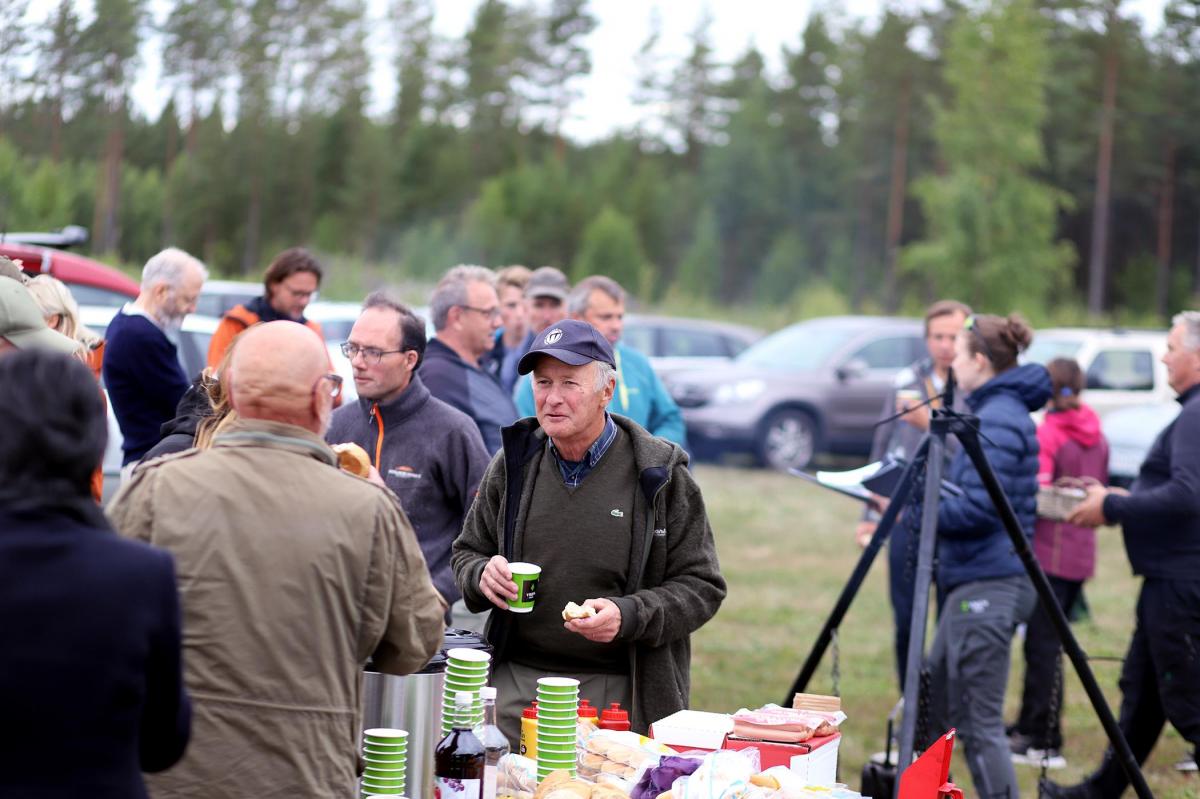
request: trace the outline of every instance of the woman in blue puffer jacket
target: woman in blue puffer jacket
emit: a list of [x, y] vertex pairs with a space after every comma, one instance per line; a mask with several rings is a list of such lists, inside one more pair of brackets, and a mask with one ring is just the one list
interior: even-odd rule
[[[963, 489], [963, 494], [942, 499], [938, 516], [937, 581], [942, 611], [929, 661], [936, 734], [956, 727], [978, 795], [985, 798], [1019, 796], [1002, 714], [1014, 631], [1030, 614], [1037, 598], [979, 475], [964, 450], [952, 460], [946, 479]], [[1042, 365], [1017, 365], [1018, 354], [1029, 346], [1034, 332], [1021, 317], [969, 316], [957, 338], [953, 372], [972, 412], [979, 417], [980, 444], [1029, 538], [1035, 529], [1039, 445], [1030, 412], [1044, 406], [1052, 392], [1051, 379]]]

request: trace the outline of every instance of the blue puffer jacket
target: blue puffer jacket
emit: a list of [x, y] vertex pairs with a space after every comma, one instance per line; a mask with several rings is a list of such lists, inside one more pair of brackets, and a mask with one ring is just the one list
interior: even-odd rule
[[[1046, 369], [1040, 365], [1030, 364], [1009, 370], [995, 377], [967, 396], [967, 404], [980, 420], [980, 440], [983, 450], [1011, 503], [1027, 537], [1031, 537], [1035, 528], [1039, 445], [1030, 412], [1043, 407], [1051, 396], [1052, 384]], [[1011, 542], [978, 474], [965, 451], [959, 451], [951, 462], [946, 479], [964, 489], [964, 496], [944, 497], [940, 504], [938, 522], [938, 586], [944, 593], [965, 582], [1024, 574], [1024, 568], [1013, 550]]]

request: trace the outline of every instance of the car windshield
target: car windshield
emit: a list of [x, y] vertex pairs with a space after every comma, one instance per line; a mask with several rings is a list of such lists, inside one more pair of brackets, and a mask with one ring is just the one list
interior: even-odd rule
[[775, 370], [810, 370], [818, 368], [839, 348], [859, 331], [853, 328], [812, 323], [802, 323], [777, 332], [757, 342], [736, 357], [738, 363]]
[[1075, 358], [1084, 343], [1076, 339], [1049, 337], [1035, 337], [1035, 340], [1023, 356], [1024, 362], [1045, 364], [1056, 358]]

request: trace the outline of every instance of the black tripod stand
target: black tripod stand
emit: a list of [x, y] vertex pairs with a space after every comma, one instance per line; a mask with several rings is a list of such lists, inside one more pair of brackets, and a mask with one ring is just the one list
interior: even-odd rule
[[[904, 694], [904, 708], [898, 760], [902, 770], [913, 761], [922, 664], [937, 531], [938, 511], [947, 434], [956, 436], [979, 474], [994, 508], [1005, 527], [1015, 551], [1027, 571], [1043, 608], [1048, 614], [1110, 742], [1139, 799], [1152, 799], [1153, 795], [1106, 702], [1096, 680], [1045, 575], [1037, 561], [1011, 505], [985, 455], [979, 440], [978, 418], [945, 410], [934, 410], [929, 430], [904, 472], [870, 543], [866, 546], [783, 704], [788, 707], [792, 694], [804, 692], [823, 655], [902, 510], [909, 504], [918, 473], [925, 472], [925, 484]], [[945, 406], [953, 404], [948, 397]]]

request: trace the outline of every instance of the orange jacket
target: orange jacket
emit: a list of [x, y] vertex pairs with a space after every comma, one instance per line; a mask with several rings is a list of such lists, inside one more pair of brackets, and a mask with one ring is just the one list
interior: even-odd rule
[[[207, 366], [212, 369], [217, 368], [234, 338], [246, 329], [260, 321], [259, 315], [240, 304], [226, 312], [211, 339], [207, 357]], [[311, 329], [324, 340], [321, 326], [315, 320], [305, 320], [304, 325]], [[334, 401], [334, 407], [340, 407], [343, 398], [339, 395]], [[332, 360], [330, 366], [332, 372]]]
[[[240, 304], [226, 312], [211, 339], [207, 357], [207, 367], [216, 369], [234, 338], [244, 330], [260, 321], [260, 316]], [[313, 320], [307, 320], [303, 323], [323, 338], [321, 326]]]
[[[100, 382], [105, 343], [103, 340], [87, 353], [86, 364], [91, 370], [99, 385]], [[91, 480], [91, 492], [94, 500], [98, 503], [102, 501], [104, 480], [102, 465], [98, 465], [94, 471]], [[104, 402], [105, 410], [107, 415], [107, 397], [101, 389], [101, 397]]]

